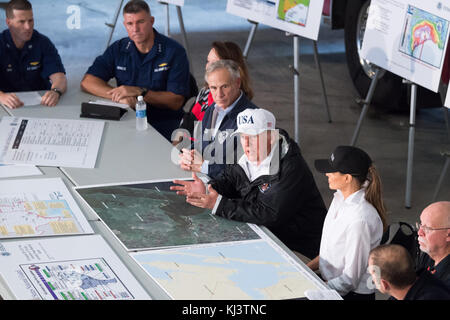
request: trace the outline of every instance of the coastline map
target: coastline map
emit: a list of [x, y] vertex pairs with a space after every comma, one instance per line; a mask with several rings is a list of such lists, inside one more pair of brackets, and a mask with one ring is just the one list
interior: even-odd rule
[[152, 278], [161, 286], [172, 299], [206, 300], [227, 299], [237, 300], [246, 299], [290, 299], [304, 297], [305, 290], [314, 290], [323, 289], [320, 283], [305, 271], [291, 258], [276, 245], [262, 239], [260, 240], [246, 241], [223, 244], [214, 244], [158, 250], [143, 251], [130, 254]]

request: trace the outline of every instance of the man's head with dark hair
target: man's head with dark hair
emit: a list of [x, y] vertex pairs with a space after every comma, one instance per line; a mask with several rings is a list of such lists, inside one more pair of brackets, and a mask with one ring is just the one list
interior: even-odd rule
[[416, 275], [413, 260], [408, 251], [401, 245], [390, 244], [388, 245], [382, 245], [375, 248], [369, 253], [369, 270], [377, 287], [381, 292], [386, 293], [386, 287], [392, 287], [396, 289], [403, 289], [412, 285], [416, 279]]
[[141, 0], [130, 0], [125, 6], [123, 10], [124, 24], [127, 31], [129, 37], [135, 44], [139, 52], [144, 53], [148, 53], [153, 45], [154, 34], [153, 31], [154, 18], [155, 17], [151, 16], [150, 9], [146, 2]]
[[144, 11], [151, 15], [150, 7], [148, 5], [145, 1], [141, 0], [130, 0], [125, 6], [123, 10], [123, 14], [128, 13], [137, 13], [141, 11]]
[[6, 23], [8, 27], [13, 41], [16, 47], [19, 49], [23, 48], [26, 42], [32, 38], [34, 27], [34, 21], [32, 7], [28, 0], [11, 0], [8, 4], [6, 10]]
[[32, 6], [30, 2], [27, 0], [12, 0], [7, 4], [6, 11], [6, 17], [10, 19], [14, 18], [14, 11], [12, 10], [18, 10], [27, 11], [32, 10]]

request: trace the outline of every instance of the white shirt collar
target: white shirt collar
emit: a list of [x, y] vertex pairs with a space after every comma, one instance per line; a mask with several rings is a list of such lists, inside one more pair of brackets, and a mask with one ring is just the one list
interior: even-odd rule
[[271, 163], [275, 150], [279, 150], [278, 149], [276, 144], [272, 146], [270, 154], [258, 165], [254, 162], [249, 161], [245, 153], [239, 160], [238, 163], [243, 169], [250, 181], [254, 181], [259, 177], [265, 175], [269, 175], [270, 171]]
[[339, 190], [337, 190], [334, 194], [334, 196], [338, 198], [339, 200], [344, 202], [347, 204], [358, 204], [365, 200], [365, 188], [362, 188], [357, 191], [353, 193], [344, 200], [344, 197], [341, 191]]

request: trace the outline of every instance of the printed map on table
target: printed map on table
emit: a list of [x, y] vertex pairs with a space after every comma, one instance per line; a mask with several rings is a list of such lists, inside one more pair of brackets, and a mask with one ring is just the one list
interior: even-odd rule
[[211, 214], [211, 210], [197, 208], [187, 203], [184, 196], [179, 196], [169, 188], [174, 184], [170, 181], [122, 185], [85, 187], [76, 188], [76, 190], [85, 201], [123, 244], [129, 250], [141, 250], [151, 248], [219, 242], [259, 239], [258, 235], [248, 224], [225, 219]]
[[277, 246], [264, 240], [247, 241], [223, 244], [190, 246], [173, 249], [144, 251], [131, 254], [147, 273], [174, 299], [287, 299], [303, 297], [306, 290], [314, 290], [323, 289], [323, 286], [309, 275], [290, 257]]
[[445, 42], [447, 38], [448, 26], [449, 24], [447, 20], [410, 5], [408, 5], [403, 32], [402, 32], [399, 51], [437, 68], [440, 68], [444, 54]]
[[279, 0], [277, 11], [277, 18], [284, 21], [293, 23], [302, 26], [306, 26], [308, 14], [309, 4], [310, 6], [310, 0]]
[[43, 300], [124, 300], [133, 299], [132, 295], [124, 285], [117, 277], [104, 259], [100, 258], [92, 259], [68, 261], [60, 261], [45, 263], [22, 265], [20, 267], [30, 282]]
[[17, 180], [6, 180], [0, 181], [0, 238], [42, 236], [64, 235], [68, 234], [91, 233], [93, 232], [84, 216], [77, 206], [63, 182], [58, 178], [53, 178], [49, 179]]
[[79, 233], [80, 229], [73, 217], [73, 213], [65, 200], [46, 200], [30, 201], [20, 197], [0, 197], [0, 236], [19, 236], [52, 234]]

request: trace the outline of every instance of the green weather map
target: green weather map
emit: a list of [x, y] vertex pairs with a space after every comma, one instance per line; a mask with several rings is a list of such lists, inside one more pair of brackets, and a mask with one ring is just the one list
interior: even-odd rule
[[302, 26], [306, 26], [308, 14], [308, 10], [310, 5], [310, 0], [279, 0], [277, 11], [277, 18], [284, 21], [293, 23]]

